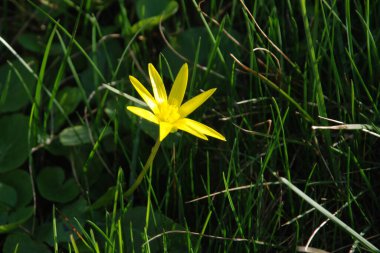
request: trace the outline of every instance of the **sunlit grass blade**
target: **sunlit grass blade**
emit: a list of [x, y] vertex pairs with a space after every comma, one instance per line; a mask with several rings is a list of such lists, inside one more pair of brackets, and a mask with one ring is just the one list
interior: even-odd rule
[[276, 176], [280, 182], [284, 184], [291, 190], [301, 197], [304, 200], [311, 205], [318, 211], [335, 223], [339, 226], [354, 238], [358, 240], [359, 241], [370, 250], [376, 252], [380, 252], [380, 250], [374, 245], [346, 224], [340, 219], [338, 218], [325, 208], [311, 198], [301, 190], [285, 178]]

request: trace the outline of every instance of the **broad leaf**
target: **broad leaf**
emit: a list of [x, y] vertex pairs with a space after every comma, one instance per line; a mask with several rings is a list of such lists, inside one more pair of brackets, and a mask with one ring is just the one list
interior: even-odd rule
[[135, 5], [138, 18], [141, 20], [151, 17], [160, 15], [161, 13], [165, 11], [165, 9], [171, 0], [137, 0]]
[[[155, 4], [155, 6], [159, 6], [160, 9], [163, 5], [164, 9], [157, 15], [148, 17], [141, 20], [132, 26], [129, 32], [129, 34], [134, 34], [141, 29], [146, 30], [146, 29], [150, 29], [156, 26], [161, 22], [167, 19], [176, 13], [178, 9], [178, 3], [175, 1], [169, 1], [167, 5], [166, 6], [164, 5], [159, 1], [158, 2], [160, 3]], [[146, 4], [145, 7], [148, 6], [153, 6], [153, 4]], [[150, 14], [154, 13], [159, 9], [154, 9], [156, 10], [150, 13]], [[140, 15], [146, 16], [148, 15], [142, 14]]]
[[36, 80], [33, 76], [22, 64], [17, 61], [14, 61], [4, 65], [0, 66], [0, 112], [9, 112], [16, 111], [22, 108], [26, 105], [31, 102], [33, 95]]
[[0, 182], [0, 212], [5, 211], [9, 208], [14, 207], [17, 201], [17, 193], [15, 189], [5, 184]]
[[[210, 59], [210, 55], [214, 50], [215, 44], [211, 41], [210, 36], [206, 28], [202, 27], [193, 27], [175, 35], [175, 36], [169, 38], [171, 46], [181, 55], [192, 62], [195, 62], [197, 57], [197, 63], [204, 66], [208, 66]], [[226, 62], [227, 66], [231, 67], [234, 61], [228, 54], [233, 53], [238, 59], [241, 54], [241, 49], [239, 48], [223, 33], [221, 36], [220, 44], [218, 46]], [[178, 57], [178, 55], [173, 52], [171, 48], [166, 47], [162, 52], [168, 62], [171, 69], [172, 73], [177, 73], [182, 65], [184, 61]], [[216, 60], [211, 64], [212, 70], [223, 76], [225, 72], [225, 68], [220, 60]], [[228, 32], [239, 41], [242, 37], [240, 34], [233, 30]], [[215, 38], [218, 33], [218, 29], [210, 29]], [[198, 43], [200, 45], [198, 58], [195, 53], [198, 49]], [[168, 74], [167, 68], [163, 67], [164, 74]], [[202, 86], [202, 89], [208, 89], [209, 87]], [[218, 82], [220, 82], [220, 78], [217, 78]], [[202, 75], [197, 75], [201, 78], [202, 78]], [[219, 59], [217, 55], [215, 59]]]
[[26, 159], [28, 155], [28, 118], [20, 114], [15, 114], [11, 115], [4, 116], [0, 118], [0, 132], [1, 136], [0, 141], [0, 173], [2, 173], [16, 168], [22, 165]]
[[65, 181], [65, 174], [63, 169], [59, 167], [45, 167], [39, 174], [37, 178], [37, 183], [38, 189], [41, 195], [46, 199], [54, 202], [65, 203], [69, 202], [75, 198], [79, 194], [79, 190], [78, 186], [75, 181], [71, 178]]
[[33, 207], [26, 207], [22, 208], [18, 208], [16, 211], [8, 213], [2, 213], [0, 214], [2, 218], [0, 221], [0, 233], [4, 233], [8, 232], [17, 228], [22, 224], [26, 222], [33, 214]]
[[[64, 129], [59, 135], [59, 139], [63, 146], [76, 146], [91, 143], [91, 139], [90, 132], [92, 130], [83, 125], [77, 125], [79, 126], [69, 127]], [[107, 136], [107, 135], [111, 134], [111, 130], [112, 129], [108, 128], [104, 130], [103, 137]], [[93, 133], [91, 134], [93, 134], [92, 139], [93, 137], [93, 141], [97, 141], [97, 135]]]
[[8, 236], [5, 241], [3, 249], [3, 253], [14, 253], [17, 246], [17, 253], [51, 253], [51, 252], [47, 246], [40, 242], [35, 241], [31, 239], [29, 235], [22, 233], [16, 233]]
[[90, 133], [89, 134], [90, 129], [83, 125], [77, 125], [79, 126], [69, 127], [64, 129], [59, 135], [59, 139], [63, 146], [75, 146], [80, 145], [87, 144], [91, 142]]
[[60, 111], [56, 108], [54, 112], [55, 113], [54, 118], [54, 130], [58, 130], [66, 120], [68, 116], [69, 115], [74, 111], [81, 101], [82, 99], [82, 95], [80, 89], [76, 87], [66, 87], [59, 91], [59, 92], [57, 96], [57, 101], [61, 107], [64, 111], [65, 115], [63, 115], [61, 111]]
[[11, 187], [16, 191], [17, 195], [17, 201], [15, 205], [15, 208], [25, 207], [27, 205], [31, 202], [32, 198], [32, 188], [30, 175], [25, 171], [17, 169], [0, 175], [0, 182], [1, 182]]
[[[46, 43], [45, 38], [35, 33], [23, 33], [18, 37], [18, 41], [22, 47], [32, 52], [43, 54], [46, 48]], [[61, 47], [57, 42], [56, 44], [52, 44], [52, 47], [50, 53], [54, 55], [59, 54], [57, 53], [62, 53]]]

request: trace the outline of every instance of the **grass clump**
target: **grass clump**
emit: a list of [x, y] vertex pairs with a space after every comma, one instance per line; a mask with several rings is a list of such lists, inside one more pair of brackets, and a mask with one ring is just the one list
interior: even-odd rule
[[[379, 252], [379, 158], [379, 73], [380, 60], [377, 45], [380, 34], [379, 1], [252, 1], [144, 1], [35, 1], [3, 1], [0, 5], [0, 127], [3, 136], [0, 142], [0, 244], [3, 252], [201, 252]], [[154, 161], [134, 192], [126, 195], [140, 173], [159, 132], [158, 127], [126, 111], [127, 106], [145, 106], [127, 77], [132, 75], [147, 87], [150, 82], [146, 67], [152, 61], [168, 91], [183, 63], [188, 65], [188, 83], [184, 101], [213, 88], [218, 89], [204, 105], [192, 113], [191, 118], [213, 127], [225, 137], [226, 142], [211, 139], [207, 142], [178, 131], [162, 139]], [[203, 136], [208, 133], [187, 129], [194, 135]]]

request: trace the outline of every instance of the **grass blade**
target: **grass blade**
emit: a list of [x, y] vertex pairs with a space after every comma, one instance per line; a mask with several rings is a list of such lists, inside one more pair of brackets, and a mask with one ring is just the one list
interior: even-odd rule
[[280, 182], [284, 184], [303, 199], [317, 210], [324, 215], [343, 229], [348, 233], [354, 238], [360, 242], [370, 250], [374, 252], [380, 252], [380, 250], [374, 245], [354, 230], [341, 220], [335, 216], [329, 211], [311, 198], [301, 190], [285, 178], [276, 176]]

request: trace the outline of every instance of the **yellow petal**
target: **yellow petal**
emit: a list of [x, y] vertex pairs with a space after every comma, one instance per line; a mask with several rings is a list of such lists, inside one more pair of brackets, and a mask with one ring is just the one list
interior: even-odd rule
[[186, 102], [179, 108], [179, 112], [182, 117], [185, 117], [191, 113], [207, 100], [216, 90], [216, 88], [213, 88], [194, 97]]
[[149, 63], [148, 68], [150, 78], [153, 89], [154, 96], [156, 100], [158, 103], [162, 103], [167, 101], [167, 96], [164, 84], [159, 74], [155, 68], [151, 63]]
[[161, 142], [171, 131], [173, 127], [173, 125], [169, 123], [165, 122], [160, 122], [159, 125], [160, 130], [159, 132], [159, 136]]
[[[222, 141], [226, 141], [225, 137], [219, 133], [215, 130], [201, 123], [187, 118], [184, 118], [179, 120], [180, 122], [180, 126], [186, 125], [190, 128], [198, 132], [203, 135], [205, 135], [222, 140]], [[177, 128], [181, 129], [180, 127]]]
[[145, 119], [154, 123], [159, 124], [159, 121], [157, 117], [151, 112], [142, 108], [131, 106], [127, 106], [127, 109], [133, 113]]
[[202, 134], [195, 129], [193, 128], [184, 121], [184, 119], [180, 119], [175, 123], [175, 127], [176, 127], [181, 130], [185, 131], [199, 138], [206, 140], [208, 140], [208, 138], [203, 134]]
[[134, 77], [133, 76], [129, 76], [129, 78], [132, 84], [135, 89], [139, 94], [141, 97], [149, 107], [155, 114], [158, 114], [159, 112], [156, 101], [146, 88]]
[[187, 85], [188, 77], [188, 66], [185, 62], [181, 68], [177, 75], [172, 88], [169, 95], [168, 102], [169, 104], [174, 105], [178, 107], [180, 107], [181, 103], [182, 103]]

